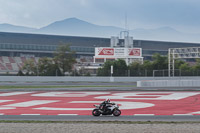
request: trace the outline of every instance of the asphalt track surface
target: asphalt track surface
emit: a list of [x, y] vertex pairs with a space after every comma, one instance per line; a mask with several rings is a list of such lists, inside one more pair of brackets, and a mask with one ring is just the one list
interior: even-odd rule
[[[23, 86], [37, 86], [41, 86], [41, 88], [37, 88], [23, 89], [0, 89], [0, 93], [2, 91], [200, 91], [200, 87], [136, 87], [136, 82], [0, 82], [0, 86], [20, 86], [23, 88]], [[74, 86], [73, 88], [71, 87], [68, 88], [66, 87], [65, 88], [61, 87], [59, 88], [58, 86]], [[55, 88], [46, 88], [45, 86], [56, 86]], [[92, 87], [78, 87], [80, 86], [94, 86]], [[102, 86], [108, 86], [106, 87], [100, 87]], [[114, 86], [119, 86], [117, 87], [112, 87]], [[119, 87], [122, 86], [124, 87]], [[44, 86], [44, 89], [43, 87]], [[97, 87], [94, 87], [95, 86]]]
[[40, 121], [116, 121], [128, 121], [139, 122], [137, 121], [146, 122], [152, 122], [156, 121], [171, 122], [200, 122], [200, 116], [163, 116], [121, 116], [117, 117], [111, 116], [101, 116], [97, 117], [91, 116], [60, 116], [50, 115], [32, 116], [28, 116], [10, 115], [2, 115], [4, 116], [0, 116], [0, 120], [16, 120], [18, 121], [23, 120]]
[[62, 87], [48, 88], [44, 87], [44, 89], [41, 85], [41, 88], [31, 88], [31, 87], [27, 89], [28, 88], [24, 89], [23, 88], [23, 86], [19, 85], [22, 87], [21, 89], [14, 88], [10, 89], [0, 89], [0, 92], [9, 91], [200, 91], [200, 87], [191, 87], [193, 88], [189, 87], [147, 87], [149, 88], [145, 87], [97, 87], [99, 86], [95, 87], [76, 87], [70, 88], [72, 87], [66, 88], [68, 87], [64, 88]]

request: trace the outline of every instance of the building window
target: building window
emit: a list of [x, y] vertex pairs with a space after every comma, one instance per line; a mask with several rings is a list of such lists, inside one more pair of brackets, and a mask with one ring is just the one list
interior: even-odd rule
[[104, 59], [95, 59], [95, 62], [104, 62]]
[[115, 59], [113, 59], [107, 58], [106, 61], [115, 61]]

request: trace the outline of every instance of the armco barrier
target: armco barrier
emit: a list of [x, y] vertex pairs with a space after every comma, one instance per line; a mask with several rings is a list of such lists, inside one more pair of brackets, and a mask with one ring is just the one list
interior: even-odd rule
[[141, 81], [137, 81], [137, 87], [200, 87], [200, 80], [195, 80], [196, 79], [192, 80], [155, 80]]
[[[172, 81], [179, 80], [199, 80], [200, 82], [200, 77], [164, 77], [111, 77], [95, 77], [91, 76], [87, 77], [81, 76], [65, 76], [61, 77], [51, 76], [0, 76], [0, 82], [135, 82], [139, 81], [158, 80], [168, 80]], [[184, 84], [183, 82], [182, 84]], [[190, 84], [189, 82], [188, 84]]]
[[[0, 82], [137, 82], [139, 80], [143, 80], [147, 78], [143, 78], [139, 77], [140, 78], [134, 77], [92, 77], [76, 76], [65, 76], [61, 77], [51, 76], [0, 76]], [[149, 79], [148, 77], [147, 79]]]

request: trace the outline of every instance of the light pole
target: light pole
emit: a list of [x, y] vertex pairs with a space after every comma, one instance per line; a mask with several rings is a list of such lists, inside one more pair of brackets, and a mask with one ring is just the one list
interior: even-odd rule
[[114, 82], [114, 78], [112, 77], [113, 71], [113, 66], [111, 64], [111, 73], [110, 82]]
[[111, 76], [112, 78], [113, 70], [113, 65], [111, 65]]

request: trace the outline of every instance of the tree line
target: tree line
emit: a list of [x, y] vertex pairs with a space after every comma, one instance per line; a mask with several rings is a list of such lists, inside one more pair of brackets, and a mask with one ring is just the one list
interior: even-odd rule
[[[53, 58], [44, 57], [39, 59], [37, 63], [35, 60], [30, 59], [25, 62], [23, 67], [20, 71], [19, 69], [18, 75], [23, 76], [23, 75], [32, 76], [62, 76], [67, 74], [68, 75], [78, 76], [82, 75], [83, 71], [83, 70], [76, 71], [76, 70], [77, 69], [73, 68], [76, 61], [75, 56], [75, 52], [70, 50], [70, 45], [62, 44], [57, 49], [54, 54]], [[152, 56], [152, 61], [146, 60], [142, 63], [136, 62], [134, 62], [129, 65], [127, 65], [125, 61], [120, 59], [113, 61], [106, 61], [103, 65], [102, 67], [97, 70], [97, 76], [111, 76], [111, 66], [113, 66], [113, 72], [112, 76], [168, 76], [168, 57], [166, 56], [161, 56], [160, 54], [156, 53]], [[183, 60], [175, 60], [175, 76], [200, 76], [200, 59], [197, 59], [195, 64], [191, 66], [191, 65]], [[90, 72], [86, 72], [85, 76], [90, 76]]]
[[66, 74], [71, 72], [73, 67], [76, 62], [75, 56], [75, 52], [70, 50], [70, 45], [63, 44], [59, 46], [54, 54], [54, 57], [52, 58], [45, 57], [41, 58], [39, 58], [38, 62], [34, 62], [36, 61], [32, 59], [30, 59], [26, 61], [21, 69], [20, 71], [19, 69], [18, 75], [23, 76], [23, 75], [30, 76], [62, 76]]
[[[111, 76], [111, 64], [113, 67], [113, 72], [112, 76], [168, 76], [168, 57], [166, 56], [161, 56], [160, 54], [156, 53], [152, 56], [152, 61], [146, 60], [142, 63], [137, 62], [131, 63], [131, 64], [127, 66], [125, 61], [120, 59], [113, 61], [108, 61], [104, 63], [103, 67], [98, 69], [97, 76]], [[198, 59], [197, 59], [195, 64], [191, 66], [191, 65], [183, 60], [175, 60], [175, 76], [200, 76], [200, 60]]]

